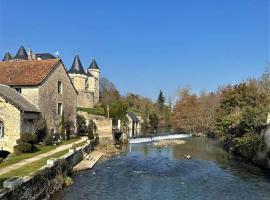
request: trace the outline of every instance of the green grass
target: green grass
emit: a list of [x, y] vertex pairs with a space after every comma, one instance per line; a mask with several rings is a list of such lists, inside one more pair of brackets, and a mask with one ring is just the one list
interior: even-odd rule
[[60, 145], [50, 146], [37, 145], [38, 151], [37, 151], [33, 153], [28, 153], [16, 155], [17, 154], [12, 154], [10, 155], [8, 160], [0, 164], [0, 169], [8, 166], [26, 159], [31, 158], [38, 155], [49, 152], [49, 151], [53, 150], [58, 147], [62, 145], [70, 144], [75, 142], [79, 140], [81, 138], [73, 138], [75, 139], [65, 140], [67, 141], [62, 141]]
[[105, 111], [103, 107], [99, 106], [95, 106], [94, 108], [82, 108], [78, 107], [78, 109], [77, 107], [78, 111], [86, 112], [90, 114], [96, 115], [105, 116]]
[[[68, 150], [64, 150], [51, 155], [34, 162], [30, 163], [10, 172], [0, 176], [0, 189], [1, 187], [2, 189], [4, 180], [8, 179], [15, 176], [22, 176], [20, 177], [26, 176], [36, 171], [46, 164], [48, 159], [54, 158], [58, 158], [62, 156], [67, 153], [68, 153]], [[79, 147], [83, 146], [88, 142], [84, 141], [82, 142], [77, 144], [76, 146]]]

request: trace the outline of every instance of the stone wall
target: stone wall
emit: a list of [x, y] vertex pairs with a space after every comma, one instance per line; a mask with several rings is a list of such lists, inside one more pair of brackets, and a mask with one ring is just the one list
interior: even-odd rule
[[4, 137], [0, 139], [0, 150], [5, 150], [11, 152], [13, 152], [13, 146], [16, 145], [16, 140], [20, 138], [21, 124], [21, 114], [19, 109], [18, 109], [13, 105], [9, 103], [4, 99], [0, 97], [0, 121], [2, 121], [4, 125]]
[[[39, 92], [39, 107], [43, 116], [47, 122], [47, 126], [48, 130], [55, 129], [53, 130], [58, 131], [59, 127], [59, 123], [61, 118], [57, 112], [57, 104], [62, 102], [63, 106], [63, 110], [65, 117], [65, 121], [70, 121], [74, 122], [75, 127], [76, 125], [77, 103], [77, 93], [63, 65], [60, 63], [54, 70], [51, 74], [40, 87]], [[59, 80], [62, 84], [62, 94], [58, 94], [57, 86]]]
[[24, 96], [27, 100], [33, 104], [38, 108], [39, 108], [39, 87], [35, 86], [22, 86], [24, 87], [19, 87], [21, 88], [21, 92], [22, 96]]
[[84, 92], [79, 92], [78, 96], [77, 97], [77, 107], [86, 108], [93, 108], [94, 106], [94, 96], [93, 92], [90, 92], [86, 91]]
[[97, 127], [97, 130], [101, 144], [103, 141], [104, 140], [109, 140], [113, 141], [112, 128], [112, 119], [101, 116], [93, 115], [89, 114], [85, 112], [80, 111], [77, 113], [85, 117], [87, 123], [90, 121], [88, 120], [93, 120]]
[[25, 177], [22, 183], [18, 185], [11, 189], [4, 189], [0, 190], [0, 199], [3, 200], [19, 200], [17, 199], [25, 200], [48, 199], [55, 192], [63, 188], [64, 184], [65, 178], [72, 173], [73, 167], [83, 159], [83, 153], [89, 153], [93, 148], [93, 140], [89, 143], [83, 147], [78, 149], [74, 152], [68, 153], [63, 156], [55, 161], [53, 165], [46, 165], [36, 172], [29, 177]]

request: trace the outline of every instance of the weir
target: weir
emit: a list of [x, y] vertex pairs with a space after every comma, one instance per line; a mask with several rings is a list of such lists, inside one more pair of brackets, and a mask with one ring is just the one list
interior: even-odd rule
[[166, 135], [152, 135], [142, 136], [131, 138], [127, 141], [132, 144], [135, 143], [141, 143], [154, 141], [163, 140], [174, 139], [178, 139], [190, 137], [193, 135], [190, 134], [170, 134]]

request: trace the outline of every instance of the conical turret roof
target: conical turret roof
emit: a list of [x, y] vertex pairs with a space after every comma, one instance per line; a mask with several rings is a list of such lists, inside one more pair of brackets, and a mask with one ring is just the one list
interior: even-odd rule
[[12, 59], [12, 57], [10, 53], [8, 51], [4, 56], [2, 60], [3, 61], [8, 61]]
[[75, 57], [71, 68], [68, 72], [72, 74], [79, 74], [86, 75], [86, 74], [85, 70], [84, 70], [78, 55], [75, 56]]
[[14, 58], [15, 59], [19, 59], [28, 60], [28, 55], [24, 47], [22, 46], [21, 46], [18, 51]]
[[96, 59], [93, 59], [89, 67], [87, 68], [90, 69], [98, 69], [99, 71], [99, 68], [95, 60]]

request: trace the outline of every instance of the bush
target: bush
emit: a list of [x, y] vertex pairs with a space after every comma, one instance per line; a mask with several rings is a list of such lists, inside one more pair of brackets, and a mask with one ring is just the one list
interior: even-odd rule
[[53, 144], [53, 138], [52, 134], [49, 134], [44, 138], [43, 143], [45, 146], [48, 146]]
[[88, 125], [87, 128], [87, 135], [89, 139], [94, 139], [95, 134], [97, 129], [96, 124], [91, 120], [90, 120]]
[[246, 157], [247, 158], [251, 159], [252, 158], [260, 151], [262, 151], [266, 149], [266, 145], [263, 139], [260, 135], [254, 134], [245, 134], [243, 137], [235, 138], [233, 140], [235, 144], [235, 151], [241, 155]]
[[86, 122], [85, 117], [81, 115], [77, 115], [77, 125], [78, 133], [85, 133], [86, 131]]
[[16, 142], [18, 144], [22, 143], [22, 140], [21, 139], [17, 139]]
[[22, 133], [20, 139], [22, 142], [29, 143], [32, 145], [34, 145], [38, 143], [38, 140], [37, 135], [28, 133], [24, 133], [23, 135]]
[[27, 153], [31, 153], [32, 151], [32, 145], [29, 143], [27, 143], [23, 142], [19, 144], [14, 146], [14, 150], [15, 154]]

